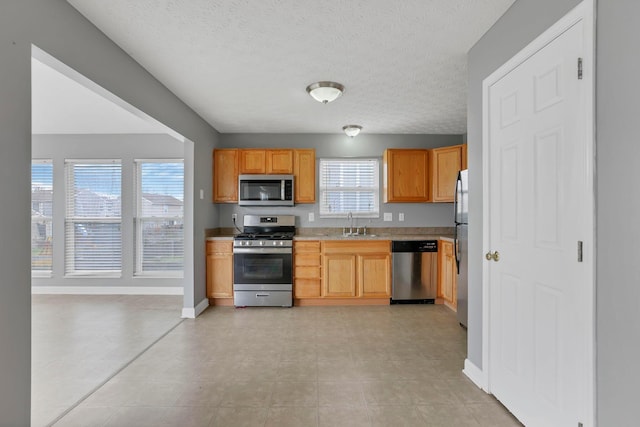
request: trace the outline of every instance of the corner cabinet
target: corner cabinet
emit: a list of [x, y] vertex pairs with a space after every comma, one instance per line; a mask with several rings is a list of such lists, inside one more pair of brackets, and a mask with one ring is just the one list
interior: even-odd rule
[[322, 241], [322, 297], [329, 298], [372, 298], [389, 299], [391, 294], [391, 265], [390, 241]]
[[384, 203], [390, 202], [417, 203], [426, 202], [430, 200], [429, 187], [429, 150], [425, 149], [388, 149], [384, 151], [383, 159], [384, 173], [383, 171], [384, 189]]
[[239, 149], [216, 149], [213, 153], [213, 202], [220, 203], [237, 203], [238, 199], [238, 181], [239, 159]]
[[431, 150], [431, 168], [432, 178], [431, 201], [436, 202], [454, 202], [455, 187], [458, 173], [461, 169], [466, 169], [466, 145], [461, 145], [437, 148]]
[[229, 241], [207, 241], [206, 246], [206, 268], [207, 290], [207, 297], [213, 299], [227, 299], [232, 306], [233, 290], [233, 242]]
[[314, 149], [296, 149], [293, 153], [294, 180], [295, 196], [295, 203], [315, 203], [316, 199], [315, 195], [316, 191], [316, 158]]
[[457, 307], [457, 274], [455, 262], [454, 246], [453, 241], [441, 239], [438, 242], [438, 289], [437, 296], [442, 299], [444, 304], [455, 311]]

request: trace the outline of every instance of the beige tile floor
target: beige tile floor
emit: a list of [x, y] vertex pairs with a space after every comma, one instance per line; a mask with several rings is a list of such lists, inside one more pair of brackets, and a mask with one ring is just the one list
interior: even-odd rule
[[258, 308], [236, 309], [229, 307], [210, 308], [197, 319], [184, 321], [108, 382], [56, 423], [55, 427], [86, 426], [179, 426], [183, 427], [256, 426], [516, 426], [520, 425], [497, 401], [477, 388], [461, 372], [466, 351], [466, 332], [460, 328], [453, 313], [443, 306], [425, 305], [378, 306], [376, 307], [332, 307]]
[[182, 296], [49, 295], [32, 295], [32, 427], [47, 426], [102, 384], [169, 330], [181, 322]]

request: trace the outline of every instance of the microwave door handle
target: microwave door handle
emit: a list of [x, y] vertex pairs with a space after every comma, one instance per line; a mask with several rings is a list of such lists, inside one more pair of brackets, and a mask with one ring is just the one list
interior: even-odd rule
[[281, 193], [280, 200], [285, 200], [285, 181], [283, 178], [281, 181]]

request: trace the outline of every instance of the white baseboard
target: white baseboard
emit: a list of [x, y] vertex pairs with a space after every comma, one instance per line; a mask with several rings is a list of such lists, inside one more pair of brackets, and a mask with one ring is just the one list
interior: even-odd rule
[[182, 318], [191, 318], [191, 319], [195, 318], [201, 314], [209, 305], [209, 301], [208, 298], [206, 298], [200, 302], [195, 308], [183, 308], [182, 311]]
[[487, 388], [485, 382], [485, 378], [483, 372], [474, 364], [468, 359], [465, 359], [463, 373], [473, 382], [480, 388], [487, 391]]
[[148, 287], [100, 286], [32, 286], [31, 290], [32, 294], [52, 294], [85, 295], [183, 295], [184, 292], [183, 287]]

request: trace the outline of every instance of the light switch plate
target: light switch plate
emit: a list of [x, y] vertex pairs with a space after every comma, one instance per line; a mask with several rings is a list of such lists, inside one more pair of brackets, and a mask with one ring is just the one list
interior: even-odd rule
[[404, 213], [399, 213], [398, 220], [401, 222], [405, 220], [405, 218]]
[[309, 212], [308, 215], [308, 221], [310, 222], [314, 222], [315, 220], [315, 216], [313, 212]]
[[200, 199], [203, 200], [204, 198], [204, 190], [202, 189], [200, 189]]
[[393, 221], [393, 214], [391, 213], [384, 213], [384, 222]]

